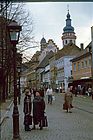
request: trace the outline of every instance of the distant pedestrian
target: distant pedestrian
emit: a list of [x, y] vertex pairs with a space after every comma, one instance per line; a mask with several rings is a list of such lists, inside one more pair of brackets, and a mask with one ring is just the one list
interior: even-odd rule
[[93, 88], [92, 90], [92, 101], [93, 99]]
[[49, 87], [46, 92], [46, 94], [48, 97], [48, 103], [52, 104], [53, 98], [52, 99], [53, 94], [53, 90], [49, 85]]
[[78, 91], [76, 86], [74, 89], [75, 98], [76, 96], [77, 98]]
[[67, 112], [72, 113], [71, 109], [73, 106], [72, 107], [73, 95], [71, 91], [70, 92], [70, 87], [68, 87], [67, 92], [65, 94], [64, 98]]
[[88, 89], [89, 96], [93, 95], [92, 94], [92, 88], [90, 86]]
[[42, 88], [40, 88], [39, 92], [41, 97], [45, 98], [44, 97], [44, 89]]
[[43, 97], [41, 97], [39, 92], [37, 90], [35, 98], [33, 100], [33, 128], [31, 129], [36, 129], [36, 127], [35, 126], [39, 124], [40, 130], [44, 129], [43, 128], [43, 123], [45, 108], [45, 102]]
[[30, 131], [31, 130], [29, 126], [30, 125], [32, 124], [31, 120], [32, 122], [31, 117], [31, 106], [32, 108], [31, 101], [31, 94], [28, 88], [27, 90], [26, 88], [25, 92], [24, 105], [23, 111], [24, 113], [24, 121], [25, 131]]
[[33, 88], [33, 92], [34, 98], [36, 95], [36, 89], [37, 91], [36, 87]]

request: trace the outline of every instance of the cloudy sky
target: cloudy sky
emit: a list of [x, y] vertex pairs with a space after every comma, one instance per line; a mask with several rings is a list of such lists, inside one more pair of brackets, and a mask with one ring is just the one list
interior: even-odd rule
[[[76, 41], [76, 45], [80, 47], [80, 43], [84, 43], [85, 48], [89, 43], [91, 40], [91, 26], [93, 26], [93, 3], [91, 2], [28, 2], [30, 3], [26, 3], [26, 10], [29, 11], [34, 22], [34, 32], [35, 40], [39, 42], [42, 38], [44, 34], [44, 36], [47, 42], [49, 39], [53, 39], [53, 40], [57, 46], [61, 49], [63, 47], [61, 38], [63, 31], [64, 26], [65, 28], [66, 22], [66, 18], [68, 6], [66, 5], [69, 5], [69, 12], [71, 16], [72, 22], [72, 26], [74, 27], [77, 38]], [[31, 49], [31, 53], [29, 50], [25, 53], [29, 53], [31, 54], [36, 53], [34, 52], [41, 49], [39, 48], [34, 48], [36, 49]]]

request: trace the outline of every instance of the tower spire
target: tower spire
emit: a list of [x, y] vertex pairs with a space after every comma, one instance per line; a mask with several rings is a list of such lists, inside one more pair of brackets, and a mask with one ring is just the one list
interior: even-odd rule
[[69, 12], [69, 5], [67, 5], [67, 10], [68, 12], [66, 16], [67, 17], [66, 20], [66, 25], [63, 29], [63, 34], [62, 36], [63, 48], [66, 44], [67, 46], [70, 42], [71, 43], [75, 44], [76, 36], [75, 37], [74, 27], [72, 27], [71, 22], [71, 20]]
[[69, 4], [67, 4], [67, 10], [69, 14]]

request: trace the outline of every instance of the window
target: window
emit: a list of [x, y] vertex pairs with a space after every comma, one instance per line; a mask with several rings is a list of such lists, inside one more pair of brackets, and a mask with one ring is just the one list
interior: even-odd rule
[[72, 69], [71, 71], [71, 76], [72, 74]]
[[76, 71], [76, 63], [74, 63], [74, 71]]
[[82, 62], [82, 68], [84, 68], [84, 62]]
[[65, 44], [67, 44], [67, 40], [65, 40]]
[[72, 43], [72, 40], [70, 40], [69, 43]]
[[89, 59], [89, 67], [91, 64], [91, 59]]
[[80, 62], [78, 62], [78, 70], [80, 70]]
[[87, 67], [87, 60], [85, 60], [85, 67]]

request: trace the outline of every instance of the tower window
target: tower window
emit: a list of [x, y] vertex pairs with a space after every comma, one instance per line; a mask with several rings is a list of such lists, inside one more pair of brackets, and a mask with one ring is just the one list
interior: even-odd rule
[[67, 40], [65, 40], [65, 44], [67, 44]]
[[69, 43], [72, 43], [72, 41], [71, 39]]

